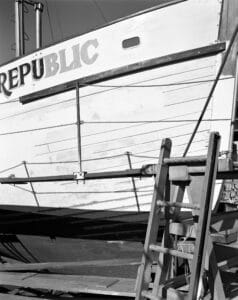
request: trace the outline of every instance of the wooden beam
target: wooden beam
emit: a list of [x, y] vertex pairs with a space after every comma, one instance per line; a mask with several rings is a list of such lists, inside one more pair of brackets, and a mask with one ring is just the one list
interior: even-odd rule
[[30, 273], [10, 272], [0, 272], [0, 286], [11, 286], [27, 288], [38, 289], [43, 289], [75, 294], [82, 293], [86, 293], [104, 295], [131, 297], [135, 297], [134, 287], [135, 285], [135, 280], [128, 278], [94, 276], [72, 275], [50, 274]]
[[[165, 191], [166, 187], [166, 183], [168, 180], [168, 166], [162, 163], [164, 159], [170, 156], [171, 148], [171, 140], [167, 139], [163, 139], [162, 141], [157, 173], [156, 175], [154, 188], [149, 217], [144, 245], [144, 249], [141, 262], [141, 265], [138, 271], [137, 281], [136, 286], [136, 300], [140, 300], [144, 299], [143, 292], [147, 291], [151, 282], [151, 274], [154, 257], [154, 254], [151, 249], [151, 245], [156, 243], [158, 235], [161, 216], [158, 212], [158, 208], [157, 203], [158, 200], [163, 200], [164, 193], [168, 201], [169, 190]], [[158, 268], [161, 268], [160, 262], [159, 260], [156, 269], [156, 275], [158, 272]]]
[[0, 293], [0, 299], [7, 300], [50, 300], [49, 298], [45, 298], [44, 296], [44, 298], [40, 297], [41, 298], [36, 297], [22, 296], [18, 295], [6, 294]]
[[215, 231], [217, 232], [229, 230], [233, 230], [237, 229], [238, 232], [238, 211], [231, 211], [229, 212], [228, 212], [216, 214], [213, 215], [211, 221], [211, 228]]
[[128, 265], [128, 266], [132, 264], [135, 265], [140, 263], [141, 262], [136, 262], [135, 259], [112, 259], [108, 260], [97, 260], [93, 261], [75, 262], [58, 262], [36, 263], [10, 263], [0, 264], [0, 272], [7, 271], [39, 271], [51, 269], [52, 270], [57, 270], [65, 268], [90, 266], [95, 267], [117, 266]]
[[203, 188], [201, 192], [201, 206], [197, 228], [196, 237], [195, 249], [194, 254], [194, 258], [192, 262], [191, 273], [191, 277], [188, 298], [190, 300], [196, 299], [198, 295], [199, 280], [200, 280], [205, 262], [206, 251], [204, 250], [208, 246], [210, 221], [211, 220], [212, 202], [214, 190], [216, 176], [218, 164], [218, 160], [220, 141], [220, 137], [218, 133], [211, 133], [209, 141], [207, 156], [207, 163], [205, 175], [204, 180]]
[[71, 175], [64, 175], [48, 176], [30, 177], [31, 178], [25, 177], [10, 177], [0, 178], [0, 183], [3, 184], [23, 184], [35, 182], [46, 182], [65, 181], [71, 181], [76, 180], [77, 176], [73, 174]]
[[[25, 177], [0, 177], [0, 184], [25, 184], [31, 182], [48, 182], [65, 181], [92, 180], [120, 178], [131, 177], [150, 177], [156, 175], [158, 166], [154, 164], [149, 164], [143, 166], [140, 168], [125, 170], [111, 171], [105, 172], [87, 173], [85, 172], [84, 176], [79, 178], [76, 174], [70, 174], [51, 176]], [[192, 157], [187, 159], [181, 158], [181, 163], [179, 158], [172, 158], [171, 161], [166, 159], [165, 162], [171, 165], [178, 165], [187, 163], [189, 165], [193, 165], [190, 167], [188, 167], [188, 174], [195, 176], [203, 176], [205, 171], [205, 166], [193, 166], [196, 162], [200, 165], [205, 164], [206, 160], [201, 157], [196, 160], [192, 161]], [[217, 175], [217, 179], [238, 179], [238, 163], [236, 162], [233, 163], [233, 170], [228, 170], [229, 168], [227, 161], [224, 164], [224, 160], [220, 160], [219, 163]], [[176, 175], [176, 180], [180, 179]]]
[[225, 50], [226, 48], [226, 44], [222, 42], [216, 44], [185, 51], [172, 54], [143, 61], [117, 68], [78, 79], [77, 81], [73, 81], [50, 88], [40, 92], [30, 94], [26, 96], [20, 98], [20, 103], [25, 104], [47, 97], [74, 89], [77, 82], [81, 87], [97, 83], [104, 81], [113, 79], [145, 71], [156, 68], [178, 63], [190, 60], [202, 58], [203, 57], [215, 55]]

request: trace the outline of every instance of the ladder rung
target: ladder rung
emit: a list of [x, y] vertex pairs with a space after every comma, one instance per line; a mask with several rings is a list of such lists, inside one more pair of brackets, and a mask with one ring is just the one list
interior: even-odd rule
[[150, 250], [163, 253], [166, 254], [170, 254], [170, 255], [186, 259], [192, 260], [193, 258], [193, 254], [187, 253], [172, 249], [167, 248], [157, 245], [151, 244], [149, 247]]
[[161, 297], [156, 296], [154, 295], [150, 292], [143, 290], [141, 293], [143, 297], [148, 298], [146, 299], [157, 300], [161, 300]]
[[171, 207], [184, 208], [189, 209], [200, 210], [200, 206], [197, 204], [184, 203], [176, 202], [171, 202], [158, 200], [157, 203], [158, 206], [165, 207]]

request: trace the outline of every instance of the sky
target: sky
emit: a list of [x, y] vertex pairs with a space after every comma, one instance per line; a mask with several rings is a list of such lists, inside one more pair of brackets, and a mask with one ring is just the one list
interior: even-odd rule
[[[43, 47], [74, 35], [86, 32], [122, 17], [158, 4], [160, 0], [41, 0], [44, 6], [43, 19]], [[0, 65], [4, 64], [15, 57], [15, 40], [14, 17], [14, 0], [0, 0]], [[35, 19], [33, 7], [27, 5], [25, 16], [25, 27], [26, 53], [33, 51], [35, 46]]]

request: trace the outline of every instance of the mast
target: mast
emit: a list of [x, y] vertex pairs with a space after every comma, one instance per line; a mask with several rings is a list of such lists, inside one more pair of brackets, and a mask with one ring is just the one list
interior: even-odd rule
[[23, 0], [15, 0], [15, 34], [16, 52], [16, 57], [18, 57], [24, 55], [25, 51], [24, 31], [24, 4]]
[[15, 32], [16, 54], [16, 58], [25, 54], [25, 49], [24, 28], [24, 4], [30, 5], [34, 7], [35, 12], [36, 39], [36, 49], [38, 49], [42, 47], [42, 19], [43, 5], [41, 2], [37, 2], [30, 0], [15, 0]]

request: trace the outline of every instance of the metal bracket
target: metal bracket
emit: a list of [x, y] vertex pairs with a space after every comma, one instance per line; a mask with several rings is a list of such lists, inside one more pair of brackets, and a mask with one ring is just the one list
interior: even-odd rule
[[74, 172], [73, 175], [75, 176], [75, 180], [78, 182], [80, 180], [85, 180], [85, 174], [88, 172]]

